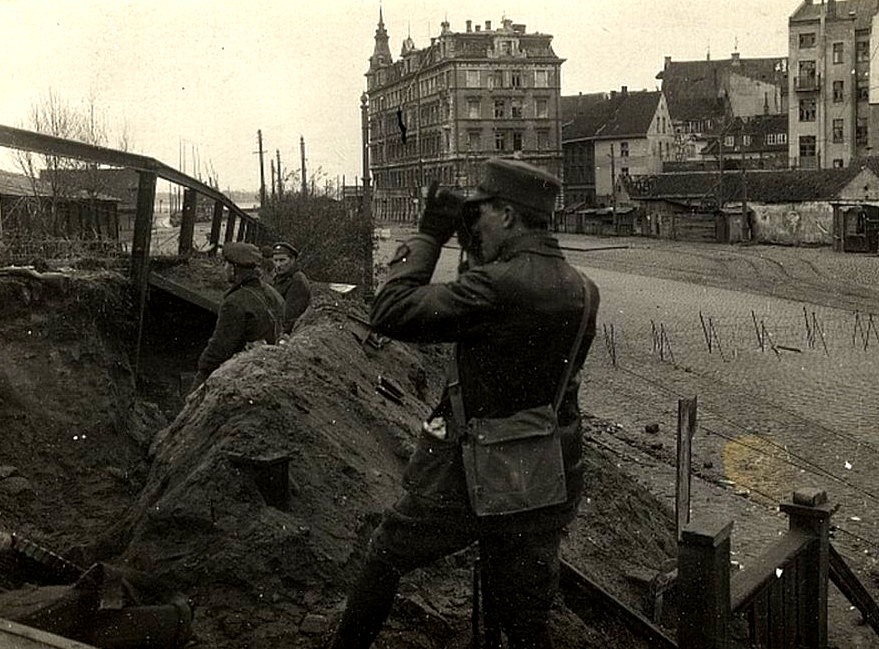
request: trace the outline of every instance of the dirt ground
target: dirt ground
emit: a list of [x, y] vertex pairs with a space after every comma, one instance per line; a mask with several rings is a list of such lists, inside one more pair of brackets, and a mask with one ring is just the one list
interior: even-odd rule
[[[366, 317], [361, 300], [315, 285], [315, 301], [286, 345], [255, 347], [228, 361], [184, 402], [179, 398], [179, 376], [196, 357], [210, 318], [196, 310], [170, 321], [163, 310], [184, 308], [166, 296], [153, 295], [140, 358], [132, 360], [137, 331], [128, 317], [132, 303], [121, 275], [110, 271], [84, 273], [76, 270], [59, 273], [12, 272], [0, 275], [2, 358], [0, 413], [8, 425], [0, 455], [0, 530], [18, 533], [86, 567], [97, 560], [149, 573], [195, 604], [194, 645], [222, 649], [272, 646], [319, 647], [331, 632], [358, 567], [370, 531], [399, 492], [399, 478], [421, 422], [440, 392], [446, 349], [438, 346], [414, 347], [383, 339], [364, 344], [362, 327], [353, 319]], [[593, 448], [588, 454], [589, 495], [565, 541], [564, 553], [578, 568], [637, 608], [641, 590], [627, 575], [648, 573], [668, 564], [676, 549], [669, 510], [617, 468], [609, 456]], [[390, 619], [379, 640], [378, 647], [469, 647], [472, 552], [466, 551], [406, 578]], [[558, 647], [645, 647], [611, 619], [580, 620], [559, 601], [552, 617]], [[286, 462], [288, 487], [266, 480], [265, 463]], [[402, 400], [388, 399], [375, 389], [381, 380], [401, 389]], [[146, 375], [136, 387], [132, 378], [135, 361]], [[584, 435], [604, 423], [589, 420]]]
[[[399, 492], [399, 478], [419, 426], [441, 388], [443, 347], [414, 347], [386, 340], [376, 346], [361, 342], [362, 330], [350, 316], [366, 317], [361, 300], [317, 286], [315, 303], [286, 345], [256, 347], [227, 362], [186, 402], [180, 396], [181, 375], [190, 370], [212, 327], [213, 316], [154, 290], [142, 332], [131, 318], [133, 301], [120, 272], [78, 270], [61, 273], [0, 273], [0, 420], [6, 422], [0, 454], [0, 530], [16, 531], [84, 565], [99, 560], [150, 572], [195, 603], [194, 646], [228, 649], [280, 646], [320, 648], [341, 611], [370, 530]], [[595, 347], [584, 400], [593, 414], [584, 423], [588, 484], [579, 517], [564, 541], [564, 558], [637, 609], [642, 591], [631, 578], [667, 568], [676, 553], [669, 490], [673, 477], [668, 400], [612, 371]], [[377, 647], [468, 647], [472, 553], [464, 552], [407, 577]], [[747, 562], [786, 526], [772, 505], [725, 485], [722, 473], [698, 463], [693, 509], [735, 520], [734, 547], [738, 561]], [[807, 286], [744, 272], [717, 272], [715, 264], [731, 251], [706, 248], [687, 257], [671, 247], [651, 264], [637, 263], [620, 251], [598, 265], [612, 270], [770, 293], [788, 291], [801, 298]], [[579, 620], [559, 601], [553, 612], [553, 629], [558, 647], [646, 647], [609, 619]], [[879, 647], [845, 601], [836, 596], [832, 621], [834, 647]], [[872, 295], [868, 282], [840, 292], [825, 274], [813, 292], [851, 305]], [[838, 540], [875, 594], [871, 560], [874, 545]], [[288, 489], [279, 491], [261, 465], [286, 462]], [[172, 269], [175, 278], [211, 283], [211, 268]], [[403, 390], [399, 404], [376, 391], [381, 376]], [[644, 421], [662, 421], [660, 437], [644, 435]], [[137, 386], [132, 378], [136, 364], [142, 376]], [[392, 249], [396, 232], [379, 249]], [[607, 381], [597, 397], [595, 381]], [[141, 356], [132, 353], [140, 335]]]

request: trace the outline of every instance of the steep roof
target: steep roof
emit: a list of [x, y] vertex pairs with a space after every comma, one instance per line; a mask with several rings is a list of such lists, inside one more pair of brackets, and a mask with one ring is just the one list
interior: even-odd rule
[[782, 84], [783, 73], [777, 69], [779, 61], [782, 57], [774, 58], [737, 58], [722, 60], [677, 61], [668, 61], [665, 68], [655, 77], [662, 80], [662, 90], [666, 97], [671, 118], [676, 122], [696, 119], [719, 118], [724, 116], [725, 107], [726, 81], [732, 73], [752, 79], [772, 84]]
[[861, 166], [855, 165], [842, 169], [798, 170], [756, 170], [746, 172], [744, 184], [742, 174], [738, 171], [729, 171], [721, 175], [717, 172], [667, 173], [627, 178], [627, 190], [633, 199], [642, 200], [670, 199], [675, 200], [700, 199], [718, 194], [722, 183], [722, 193], [726, 201], [741, 201], [744, 197], [748, 200], [767, 203], [778, 203], [834, 199], [847, 184], [866, 166], [872, 170], [876, 163]]
[[614, 92], [610, 95], [603, 93], [561, 97], [561, 116], [563, 127], [563, 140], [571, 140], [587, 138], [608, 139], [637, 136], [645, 137], [656, 111], [662, 93], [658, 91]]

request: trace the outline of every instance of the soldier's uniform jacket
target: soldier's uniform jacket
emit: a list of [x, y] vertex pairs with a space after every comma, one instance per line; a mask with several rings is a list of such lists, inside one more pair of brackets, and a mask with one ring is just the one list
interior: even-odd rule
[[243, 350], [246, 343], [263, 340], [270, 344], [276, 343], [281, 334], [284, 306], [283, 299], [273, 287], [260, 279], [258, 270], [254, 269], [246, 272], [224, 295], [213, 334], [198, 360], [198, 373], [195, 384], [202, 382], [207, 376], [234, 354]]
[[286, 271], [275, 276], [273, 286], [285, 301], [285, 306], [283, 322], [283, 329], [285, 333], [290, 333], [296, 321], [308, 307], [311, 302], [311, 290], [305, 274], [294, 266]]
[[[457, 342], [460, 379], [467, 417], [505, 417], [523, 409], [552, 402], [580, 324], [584, 306], [588, 311], [588, 325], [573, 369], [580, 370], [594, 336], [599, 299], [598, 288], [566, 262], [556, 239], [542, 232], [532, 232], [507, 242], [496, 261], [467, 270], [451, 283], [429, 283], [441, 248], [431, 236], [417, 235], [398, 249], [385, 283], [374, 299], [370, 316], [375, 330], [399, 340], [427, 342]], [[403, 479], [407, 489], [441, 505], [458, 506], [467, 501], [460, 447], [424, 434]], [[579, 414], [576, 394], [577, 382], [572, 380], [559, 411], [568, 487], [568, 502], [553, 509], [560, 524], [566, 524], [574, 514], [582, 487], [582, 467], [580, 461]], [[452, 422], [453, 418], [446, 393], [434, 413]], [[444, 470], [435, 463], [441, 456], [447, 464]]]

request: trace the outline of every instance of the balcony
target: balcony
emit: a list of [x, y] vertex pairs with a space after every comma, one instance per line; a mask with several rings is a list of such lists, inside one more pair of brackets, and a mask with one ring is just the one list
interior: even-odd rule
[[819, 90], [820, 84], [818, 75], [802, 75], [794, 77], [795, 90], [799, 92], [814, 92]]

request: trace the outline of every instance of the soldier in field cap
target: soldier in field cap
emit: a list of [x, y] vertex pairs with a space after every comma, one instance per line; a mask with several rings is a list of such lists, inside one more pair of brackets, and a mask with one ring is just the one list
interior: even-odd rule
[[260, 279], [259, 265], [262, 261], [262, 253], [257, 246], [243, 242], [228, 242], [221, 251], [226, 263], [227, 279], [232, 286], [225, 292], [218, 314], [215, 330], [198, 360], [198, 370], [191, 389], [195, 390], [218, 367], [236, 353], [242, 351], [249, 342], [264, 341], [270, 344], [276, 343], [281, 334], [284, 305], [283, 300], [274, 288]]
[[[565, 526], [575, 518], [583, 484], [577, 374], [594, 338], [599, 295], [596, 285], [568, 263], [548, 228], [561, 182], [552, 174], [519, 160], [493, 159], [485, 163], [482, 181], [469, 198], [431, 184], [417, 234], [400, 246], [370, 309], [373, 330], [398, 340], [431, 343], [456, 342], [450, 380], [424, 427], [403, 476], [404, 494], [386, 510], [365, 551], [361, 575], [351, 591], [331, 649], [365, 649], [372, 645], [390, 611], [401, 578], [409, 572], [478, 542], [484, 583], [484, 609], [503, 631], [510, 649], [547, 649], [552, 646], [547, 618], [559, 581], [559, 545]], [[465, 467], [473, 447], [472, 421], [505, 421], [554, 405], [558, 424], [550, 429], [561, 447], [552, 467], [542, 464], [533, 473], [538, 481], [557, 481], [555, 496], [530, 500], [527, 505], [487, 512]], [[454, 282], [430, 283], [441, 249], [456, 231], [470, 258]], [[498, 462], [492, 469], [503, 474], [503, 449], [496, 446]]]
[[283, 326], [284, 333], [290, 334], [296, 321], [308, 307], [311, 302], [311, 291], [307, 277], [297, 266], [299, 250], [290, 243], [283, 241], [276, 243], [272, 246], [273, 274], [273, 286], [285, 300], [285, 308]]

